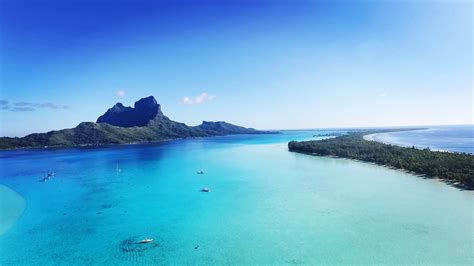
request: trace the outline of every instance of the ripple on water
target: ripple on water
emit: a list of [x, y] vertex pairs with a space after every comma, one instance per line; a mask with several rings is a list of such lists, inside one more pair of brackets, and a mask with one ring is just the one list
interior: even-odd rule
[[144, 238], [139, 236], [135, 236], [126, 239], [121, 242], [119, 246], [121, 254], [121, 258], [127, 261], [135, 263], [151, 262], [151, 258], [146, 256], [146, 252], [152, 249], [158, 248], [159, 244], [155, 241], [151, 243], [139, 243]]

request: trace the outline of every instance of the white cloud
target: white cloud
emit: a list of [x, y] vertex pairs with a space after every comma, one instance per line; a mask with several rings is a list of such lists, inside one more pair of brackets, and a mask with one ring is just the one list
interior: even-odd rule
[[16, 102], [13, 107], [12, 110], [19, 111], [35, 111], [35, 110], [40, 108], [47, 109], [69, 109], [69, 106], [60, 104], [56, 104], [48, 102], [41, 103], [23, 102]]
[[116, 91], [115, 95], [118, 97], [123, 97], [125, 95], [125, 91], [120, 89]]
[[193, 104], [192, 100], [188, 97], [184, 97], [182, 100], [182, 103], [185, 104]]
[[215, 97], [215, 96], [207, 94], [206, 92], [205, 92], [193, 98], [188, 97], [184, 97], [181, 102], [184, 104], [190, 105], [195, 104], [200, 104], [211, 101], [216, 98]]

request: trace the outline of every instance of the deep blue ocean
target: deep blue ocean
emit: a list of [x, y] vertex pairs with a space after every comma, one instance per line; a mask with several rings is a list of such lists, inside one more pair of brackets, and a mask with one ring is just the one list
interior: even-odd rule
[[[248, 135], [182, 140], [152, 144], [48, 150], [21, 150], [0, 152], [0, 183], [17, 192], [19, 196], [2, 194], [2, 212], [13, 212], [22, 206], [20, 199], [25, 201], [23, 213], [0, 238], [0, 265], [133, 265], [162, 264], [174, 265], [191, 264], [205, 265], [282, 264], [416, 264], [473, 265], [473, 192], [456, 189], [438, 181], [375, 165], [350, 160], [311, 156], [288, 152], [287, 142], [291, 140], [319, 139], [315, 134], [327, 134], [327, 131], [307, 130], [303, 131], [287, 131], [278, 135]], [[57, 174], [48, 182], [38, 182], [50, 168]], [[145, 237], [154, 238], [153, 243], [137, 244]], [[210, 193], [199, 192], [204, 186], [211, 189]], [[203, 169], [204, 175], [195, 174]]]

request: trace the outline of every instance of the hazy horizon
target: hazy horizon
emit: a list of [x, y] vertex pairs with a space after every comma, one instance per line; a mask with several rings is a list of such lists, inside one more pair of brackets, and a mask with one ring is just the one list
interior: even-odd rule
[[[387, 128], [405, 128], [428, 127], [450, 127], [457, 126], [461, 127], [466, 126], [474, 126], [474, 123], [467, 124], [429, 124], [407, 125], [371, 125], [349, 126], [327, 127], [317, 127], [319, 126], [311, 127], [289, 128], [255, 128], [261, 130], [272, 130], [277, 131], [279, 130], [283, 131], [314, 130], [321, 130], [356, 129], [364, 129]], [[34, 132], [29, 132], [25, 134], [21, 135], [1, 136], [0, 137], [23, 137], [30, 134], [35, 133], [45, 133], [51, 131], [66, 129], [67, 128], [55, 128], [44, 131]], [[195, 124], [191, 124], [185, 123], [186, 125], [191, 126], [196, 126], [200, 124], [205, 121], [211, 121], [204, 118], [201, 122]], [[86, 122], [96, 122], [96, 119], [92, 119], [90, 120], [82, 121], [75, 125], [70, 128], [77, 126], [79, 123]], [[217, 121], [223, 121], [235, 124], [231, 121], [223, 120], [214, 120]], [[244, 124], [236, 124], [239, 126], [250, 127]], [[172, 117], [170, 117], [164, 112], [165, 115], [174, 120]], [[133, 107], [133, 103], [129, 106]], [[181, 120], [176, 122], [182, 122]]]
[[286, 129], [469, 125], [473, 124], [472, 107], [472, 3], [468, 1], [445, 2], [425, 1], [410, 2], [400, 1], [335, 1], [224, 1], [220, 2], [198, 1], [182, 1], [175, 3], [163, 1], [115, 2], [104, 0], [94, 2], [45, 0], [40, 2], [20, 1], [1, 1], [0, 32], [1, 47], [0, 88], [0, 136], [22, 136], [33, 133], [74, 127], [81, 122], [94, 121], [117, 102], [130, 106], [140, 98], [153, 95], [161, 105], [165, 115], [176, 121], [195, 126], [202, 121], [226, 121], [233, 124], [262, 129]]

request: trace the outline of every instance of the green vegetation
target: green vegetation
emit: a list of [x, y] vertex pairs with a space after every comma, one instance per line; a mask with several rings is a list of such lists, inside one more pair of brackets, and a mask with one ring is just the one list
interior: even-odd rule
[[432, 151], [428, 149], [418, 149], [401, 147], [363, 139], [364, 135], [377, 132], [357, 132], [335, 138], [315, 141], [303, 141], [301, 142], [291, 141], [288, 145], [290, 151], [322, 156], [335, 156], [345, 158], [354, 159], [409, 171], [430, 177], [436, 177], [444, 180], [454, 185], [468, 189], [474, 189], [474, 156], [469, 154]]
[[90, 146], [137, 143], [169, 140], [173, 139], [196, 137], [206, 137], [239, 134], [268, 134], [277, 132], [260, 131], [253, 129], [245, 128], [222, 122], [204, 122], [201, 126], [190, 127], [182, 123], [175, 122], [164, 116], [157, 116], [144, 127], [120, 127], [102, 123], [84, 122], [75, 127], [76, 128], [53, 131], [46, 133], [36, 133], [20, 138], [0, 137], [0, 149], [32, 148], [55, 147]]
[[21, 138], [15, 137], [0, 137], [0, 149], [32, 148], [55, 147], [86, 146], [91, 146], [145, 142], [159, 141], [182, 138], [219, 136], [237, 134], [274, 134], [279, 132], [261, 131], [255, 129], [238, 126], [223, 121], [213, 122], [204, 121], [200, 126], [187, 126], [186, 124], [177, 122], [170, 119], [164, 115], [159, 104], [153, 96], [149, 96], [141, 99], [134, 104], [135, 108], [122, 106], [124, 104], [118, 103], [108, 110], [105, 114], [98, 118], [97, 123], [89, 122], [85, 122], [81, 123], [75, 128], [52, 131], [45, 133], [34, 133]]

